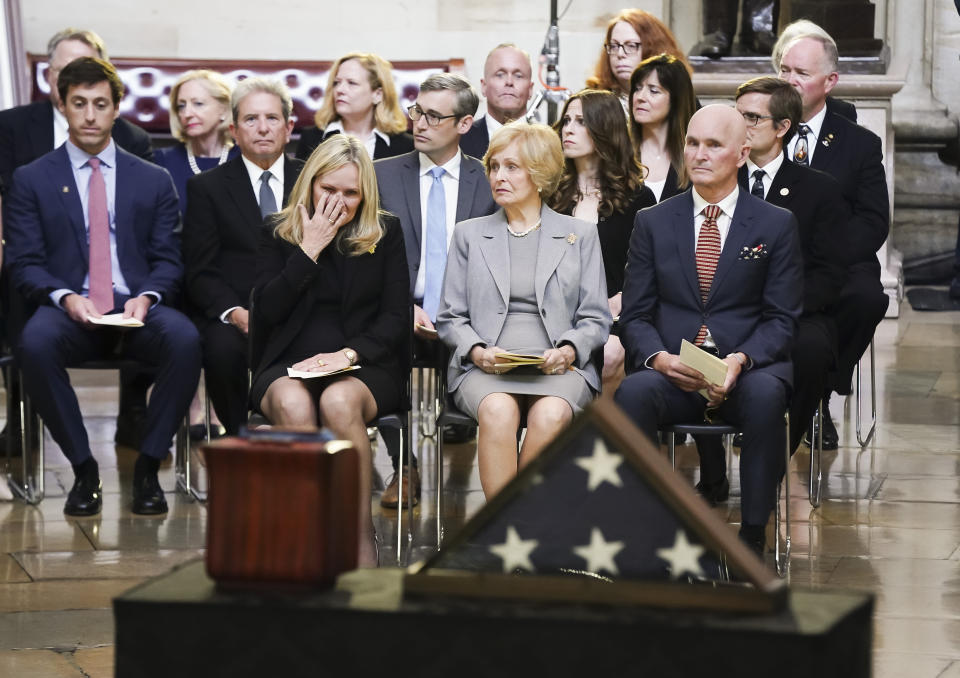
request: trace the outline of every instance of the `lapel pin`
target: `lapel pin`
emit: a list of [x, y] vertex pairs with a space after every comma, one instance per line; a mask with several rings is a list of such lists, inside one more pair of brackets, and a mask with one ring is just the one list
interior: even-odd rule
[[62, 192], [65, 193], [69, 193], [69, 187], [65, 185], [62, 188]]
[[782, 187], [779, 192], [781, 196], [785, 196], [789, 195], [790, 191], [787, 187]]
[[569, 244], [573, 244], [576, 242], [577, 236], [573, 233], [571, 233], [567, 236], [566, 240]]

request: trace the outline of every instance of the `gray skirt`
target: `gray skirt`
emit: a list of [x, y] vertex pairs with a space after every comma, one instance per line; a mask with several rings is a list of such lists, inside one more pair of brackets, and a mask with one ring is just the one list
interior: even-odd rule
[[[596, 395], [576, 368], [554, 375], [543, 374], [537, 367], [523, 366], [501, 375], [489, 374], [476, 367], [470, 370], [451, 394], [458, 408], [476, 419], [481, 401], [490, 393], [507, 393], [517, 395], [555, 396], [564, 399], [571, 407], [576, 416]], [[496, 345], [510, 352], [540, 354], [552, 346], [539, 315], [528, 313], [508, 313]]]

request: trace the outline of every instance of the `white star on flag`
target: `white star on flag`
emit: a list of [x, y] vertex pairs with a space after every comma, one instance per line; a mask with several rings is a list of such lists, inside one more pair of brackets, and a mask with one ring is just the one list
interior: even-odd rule
[[506, 543], [490, 546], [489, 550], [503, 560], [503, 568], [505, 573], [511, 573], [518, 567], [533, 572], [534, 568], [529, 558], [530, 554], [537, 548], [538, 544], [537, 540], [522, 540], [514, 527], [507, 526]]
[[699, 559], [705, 550], [702, 546], [690, 543], [684, 531], [678, 529], [674, 544], [671, 548], [661, 548], [656, 551], [657, 556], [669, 563], [669, 568], [672, 578], [679, 579], [685, 572], [695, 576], [705, 576], [699, 563]]
[[595, 441], [592, 457], [576, 458], [575, 463], [588, 472], [588, 489], [592, 491], [605, 481], [622, 488], [622, 481], [617, 471], [617, 469], [623, 460], [622, 455], [610, 453], [602, 439], [598, 437]]
[[615, 576], [620, 574], [614, 560], [615, 556], [624, 548], [624, 541], [607, 542], [599, 528], [594, 527], [591, 532], [590, 543], [586, 546], [574, 547], [573, 551], [587, 562], [586, 569], [591, 572], [596, 573], [605, 570]]

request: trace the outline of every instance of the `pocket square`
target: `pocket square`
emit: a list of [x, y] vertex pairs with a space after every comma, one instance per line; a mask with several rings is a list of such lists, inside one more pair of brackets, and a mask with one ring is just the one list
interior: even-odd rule
[[739, 260], [756, 260], [768, 257], [769, 251], [764, 243], [761, 243], [752, 247], [744, 246], [741, 251], [738, 257]]

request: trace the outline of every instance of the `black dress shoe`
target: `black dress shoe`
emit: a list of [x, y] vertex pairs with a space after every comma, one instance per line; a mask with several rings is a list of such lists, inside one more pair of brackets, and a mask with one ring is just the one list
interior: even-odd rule
[[837, 430], [833, 422], [828, 409], [824, 408], [822, 417], [823, 423], [823, 444], [822, 446], [824, 450], [834, 450], [838, 449], [839, 438]]
[[727, 500], [729, 496], [729, 482], [726, 476], [716, 481], [707, 482], [703, 480], [697, 483], [696, 490], [711, 506], [715, 506], [719, 503]]
[[713, 59], [717, 59], [725, 56], [729, 56], [731, 48], [732, 36], [722, 30], [718, 30], [704, 36], [693, 48], [690, 53], [692, 56], [703, 56]]
[[[189, 426], [189, 434], [190, 440], [194, 442], [205, 441], [206, 439], [206, 426], [201, 423], [199, 424], [193, 424]], [[212, 440], [225, 436], [225, 431], [223, 427], [219, 425], [212, 425], [210, 435], [211, 440]]]
[[156, 476], [148, 473], [140, 483], [134, 485], [132, 512], [139, 515], [156, 515], [168, 512], [168, 506], [162, 489]]
[[449, 444], [460, 444], [468, 442], [472, 440], [476, 437], [477, 429], [476, 425], [448, 424], [443, 427], [442, 436], [443, 434], [443, 442]]
[[97, 476], [91, 478], [77, 476], [69, 493], [63, 510], [66, 515], [75, 516], [92, 516], [100, 513], [102, 509], [102, 484]]

